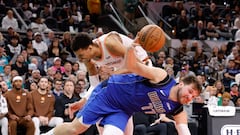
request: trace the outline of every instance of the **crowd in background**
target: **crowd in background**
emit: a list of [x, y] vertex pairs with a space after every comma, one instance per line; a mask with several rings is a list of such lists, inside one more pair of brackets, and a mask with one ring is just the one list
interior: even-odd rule
[[[24, 90], [31, 92], [38, 90], [42, 86], [39, 82], [43, 76], [47, 76], [49, 96], [54, 96], [54, 106], [51, 112], [55, 112], [54, 116], [62, 119], [59, 123], [70, 120], [66, 111], [69, 103], [75, 102], [82, 98], [86, 92], [89, 85], [87, 69], [83, 63], [79, 62], [71, 49], [71, 41], [75, 32], [87, 32], [95, 38], [101, 36], [105, 31], [97, 26], [97, 17], [101, 15], [109, 12], [107, 3], [111, 1], [90, 0], [68, 1], [26, 1], [22, 2], [14, 1], [3, 1], [0, 2], [4, 9], [1, 9], [1, 27], [6, 33], [0, 33], [0, 80], [1, 92], [3, 95], [16, 87], [12, 81], [14, 77], [21, 77], [23, 81], [21, 85]], [[239, 53], [240, 49], [240, 17], [240, 4], [233, 0], [226, 4], [220, 6], [225, 8], [218, 8], [214, 2], [210, 3], [204, 2], [204, 7], [202, 2], [196, 2], [194, 7], [189, 10], [185, 9], [182, 1], [171, 1], [166, 8], [166, 13], [163, 8], [161, 16], [175, 28], [175, 38], [180, 39], [181, 43], [180, 47], [174, 57], [170, 57], [167, 51], [162, 50], [154, 54], [149, 54], [155, 66], [163, 68], [174, 78], [178, 81], [183, 77], [189, 75], [195, 75], [202, 84], [203, 89], [201, 97], [197, 98], [195, 102], [201, 103], [205, 103], [206, 99], [212, 104], [217, 105], [217, 96], [221, 95], [223, 100], [222, 105], [227, 105], [240, 107], [240, 96], [239, 92], [240, 72], [240, 57]], [[147, 15], [147, 1], [143, 0], [125, 0], [125, 10], [124, 15], [131, 21], [140, 15], [136, 11], [137, 5], [141, 5]], [[219, 47], [215, 47], [211, 50], [210, 55], [206, 55], [203, 47], [198, 44], [197, 40], [215, 40], [232, 41], [232, 45], [228, 44], [224, 44]], [[23, 31], [23, 25], [19, 23], [16, 14], [9, 7], [15, 7], [23, 11], [21, 15], [28, 24], [25, 35], [20, 35], [17, 31]], [[153, 120], [146, 119], [145, 124], [147, 127], [160, 117], [155, 115]], [[185, 59], [189, 51], [193, 53], [192, 59]], [[193, 39], [197, 42], [192, 42], [190, 47], [187, 39]], [[60, 31], [64, 32], [60, 36], [55, 33]], [[45, 116], [50, 119], [53, 116]], [[175, 123], [169, 120], [165, 122]], [[172, 126], [172, 124], [168, 124], [164, 126]], [[137, 126], [139, 121], [135, 121]], [[44, 102], [45, 98], [40, 102]], [[205, 95], [208, 91], [208, 96]]]

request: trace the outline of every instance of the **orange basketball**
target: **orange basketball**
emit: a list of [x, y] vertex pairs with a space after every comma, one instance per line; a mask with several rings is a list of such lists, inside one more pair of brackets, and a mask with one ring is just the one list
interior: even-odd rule
[[164, 46], [165, 42], [165, 34], [164, 32], [159, 26], [155, 25], [147, 25], [143, 27], [138, 33], [139, 40], [139, 44], [147, 51], [150, 52], [154, 52], [158, 51]]

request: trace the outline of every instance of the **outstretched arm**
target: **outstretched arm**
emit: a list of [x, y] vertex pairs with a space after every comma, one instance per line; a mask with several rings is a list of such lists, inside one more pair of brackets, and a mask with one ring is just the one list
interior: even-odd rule
[[183, 111], [178, 114], [174, 116], [174, 120], [176, 121], [176, 128], [178, 132], [178, 135], [191, 135], [190, 131], [188, 127], [187, 118], [187, 113], [184, 111]]
[[128, 47], [125, 58], [126, 63], [125, 64], [125, 68], [129, 70], [129, 71], [137, 74], [146, 78], [151, 79], [149, 80], [153, 83], [157, 83], [161, 81], [167, 76], [167, 72], [163, 69], [157, 67], [153, 67], [149, 66], [146, 65], [141, 62], [139, 62], [135, 54], [135, 49], [132, 47], [130, 47], [129, 49]]

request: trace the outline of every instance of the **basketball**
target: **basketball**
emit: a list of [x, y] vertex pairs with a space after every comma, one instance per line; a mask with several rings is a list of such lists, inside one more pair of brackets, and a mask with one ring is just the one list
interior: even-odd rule
[[165, 42], [165, 34], [163, 30], [158, 26], [156, 25], [147, 25], [143, 27], [138, 33], [139, 43], [146, 51], [150, 52], [154, 52], [158, 51], [164, 46]]

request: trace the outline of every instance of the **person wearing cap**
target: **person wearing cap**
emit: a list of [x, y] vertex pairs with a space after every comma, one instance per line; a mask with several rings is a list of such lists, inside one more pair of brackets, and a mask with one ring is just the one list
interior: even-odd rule
[[35, 34], [34, 32], [34, 40], [32, 42], [33, 49], [34, 47], [37, 51], [40, 56], [43, 52], [48, 51], [48, 47], [46, 43], [42, 40], [42, 36], [40, 32], [36, 32]]
[[53, 70], [58, 71], [59, 71], [63, 74], [65, 71], [64, 67], [62, 65], [62, 61], [60, 57], [55, 57], [53, 60], [53, 66], [52, 64]]
[[59, 117], [56, 117], [52, 114], [54, 114], [54, 107], [56, 99], [55, 99], [54, 95], [50, 92], [48, 92], [48, 82], [49, 82], [47, 77], [43, 77], [41, 78], [40, 78], [37, 84], [38, 84], [38, 89], [34, 91], [31, 92], [32, 99], [33, 103], [34, 112], [32, 120], [33, 120], [35, 127], [35, 131], [34, 135], [40, 135], [40, 126], [45, 126], [54, 127], [59, 124], [63, 123], [63, 118]]
[[2, 28], [6, 29], [7, 28], [11, 27], [15, 30], [18, 30], [19, 28], [18, 23], [16, 19], [15, 17], [14, 19], [13, 12], [12, 10], [8, 10], [7, 13], [7, 14], [2, 20], [1, 25], [2, 23]]
[[230, 94], [232, 98], [233, 101], [235, 101], [238, 96], [239, 98], [240, 94], [239, 89], [239, 84], [238, 86], [237, 82], [231, 82], [230, 87]]
[[225, 89], [228, 93], [230, 90], [230, 86], [231, 82], [234, 82], [235, 80], [235, 74], [236, 76], [239, 72], [240, 74], [240, 70], [237, 68], [236, 67], [235, 59], [230, 59], [228, 62], [228, 63], [225, 69], [224, 68], [223, 77], [223, 82], [225, 86]]
[[35, 32], [42, 32], [40, 33], [45, 32], [51, 31], [51, 29], [47, 27], [47, 26], [43, 21], [43, 19], [39, 16], [38, 15], [33, 19], [35, 20], [31, 22], [29, 27]]
[[3, 93], [2, 89], [2, 85], [0, 83], [0, 120], [1, 134], [4, 135], [8, 135], [8, 121], [7, 116], [6, 118], [8, 112], [8, 108], [6, 98], [2, 95]]
[[181, 78], [188, 76], [196, 76], [196, 74], [192, 71], [190, 69], [189, 62], [187, 61], [183, 61], [181, 70], [177, 72], [176, 78], [177, 82], [180, 80], [181, 80]]
[[33, 69], [35, 70], [29, 71], [31, 72], [30, 76], [26, 79], [24, 87], [29, 90], [30, 90], [30, 87], [31, 83], [36, 83], [36, 85], [41, 77], [40, 72], [38, 69]]
[[31, 95], [30, 94], [29, 92], [22, 89], [23, 82], [23, 78], [20, 76], [15, 76], [12, 80], [12, 90], [9, 91], [4, 95], [7, 101], [8, 105], [8, 109], [9, 109], [8, 113], [9, 127], [9, 131], [11, 134], [12, 135], [17, 135], [17, 126], [22, 126], [26, 128], [26, 135], [33, 135], [35, 130], [34, 124], [32, 120], [33, 113], [34, 113]]

